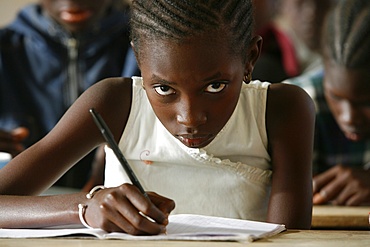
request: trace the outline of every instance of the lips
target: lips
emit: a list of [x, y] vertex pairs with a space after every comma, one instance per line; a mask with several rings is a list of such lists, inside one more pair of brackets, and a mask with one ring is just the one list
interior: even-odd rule
[[210, 135], [177, 135], [176, 137], [185, 145], [189, 147], [198, 148], [204, 147], [205, 146], [211, 142], [214, 138], [214, 136], [209, 134]]
[[90, 10], [86, 9], [68, 8], [70, 9], [63, 9], [60, 13], [60, 18], [64, 21], [70, 23], [74, 23], [83, 22], [87, 20], [91, 17], [93, 13]]

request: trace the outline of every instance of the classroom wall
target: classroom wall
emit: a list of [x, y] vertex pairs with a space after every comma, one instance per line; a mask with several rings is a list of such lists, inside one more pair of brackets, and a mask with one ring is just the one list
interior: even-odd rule
[[19, 9], [26, 5], [30, 3], [38, 2], [38, 0], [0, 0], [0, 27], [2, 27], [5, 25], [6, 25], [11, 22], [14, 18]]

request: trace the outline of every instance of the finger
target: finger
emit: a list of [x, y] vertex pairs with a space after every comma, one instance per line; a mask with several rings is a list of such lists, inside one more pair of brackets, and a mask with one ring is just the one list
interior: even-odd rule
[[320, 204], [325, 204], [329, 202], [328, 196], [325, 190], [322, 190], [314, 194], [313, 199], [313, 204], [319, 205]]
[[326, 198], [324, 197], [319, 193], [315, 193], [313, 197], [313, 204], [317, 205], [324, 204], [326, 202]]
[[344, 187], [345, 189], [346, 184], [343, 180], [337, 177], [336, 178], [330, 181], [330, 182], [317, 193], [320, 194], [321, 198], [319, 199], [318, 197], [318, 199], [320, 202], [320, 204], [327, 203], [332, 201], [336, 201], [338, 196], [340, 195], [343, 189]]
[[175, 202], [172, 200], [168, 198], [162, 196], [154, 192], [149, 192], [148, 194], [150, 198], [151, 201], [155, 204], [158, 209], [162, 211], [165, 215], [169, 215], [175, 207]]
[[[110, 207], [105, 207], [107, 208], [101, 207], [101, 209], [106, 212], [103, 214], [107, 215], [107, 219], [102, 226], [102, 230], [103, 229], [109, 232], [114, 232], [112, 231], [121, 232], [125, 232], [132, 235], [155, 234], [161, 233], [159, 229], [152, 230], [150, 226], [149, 227], [145, 225], [145, 219], [139, 214], [138, 214], [137, 210], [132, 207], [132, 205], [126, 202], [122, 202], [120, 207], [118, 211]], [[140, 218], [140, 220], [134, 219], [134, 217]], [[144, 229], [146, 230], [141, 230], [141, 228]]]
[[[157, 234], [165, 232], [165, 226], [157, 223], [155, 222], [150, 218], [144, 215], [135, 207], [130, 204], [124, 206], [120, 208], [120, 214], [127, 220], [129, 224], [126, 224], [125, 231], [131, 234], [132, 234], [136, 235], [145, 233], [146, 234]], [[118, 226], [122, 227], [122, 222], [118, 222]]]
[[335, 194], [327, 187], [324, 188], [320, 190], [321, 191], [315, 193], [313, 197], [313, 204], [317, 205], [321, 204], [325, 204], [332, 200]]
[[[140, 215], [140, 210], [136, 208], [128, 198], [127, 195], [132, 191], [137, 194], [138, 197], [144, 197], [137, 188], [131, 185], [125, 185], [117, 188], [107, 189], [98, 191], [93, 198], [93, 202], [88, 207], [91, 211], [88, 210], [86, 214], [86, 219], [88, 223], [92, 222], [92, 226], [99, 227], [108, 230], [123, 231], [133, 235], [144, 234], [158, 234], [165, 231], [165, 226], [155, 223]], [[111, 226], [109, 222], [115, 225], [117, 228]], [[146, 198], [146, 201], [150, 202]]]
[[337, 205], [356, 206], [357, 206], [366, 201], [366, 198], [370, 196], [370, 191], [369, 189], [359, 188], [356, 186], [347, 185], [342, 191], [338, 197], [335, 202]]
[[126, 185], [132, 187], [132, 189], [127, 191], [126, 194], [127, 197], [135, 208], [136, 208], [145, 215], [149, 217], [159, 224], [163, 224], [161, 225], [167, 224], [168, 221], [167, 214], [163, 213], [159, 208], [157, 208], [155, 204], [143, 196], [139, 189], [132, 185]]
[[354, 194], [345, 201], [344, 205], [349, 206], [358, 206], [362, 204], [365, 200], [367, 196], [369, 196], [368, 194], [360, 193], [356, 193]]
[[317, 193], [318, 192], [327, 184], [336, 177], [337, 172], [336, 172], [334, 168], [332, 168], [328, 170], [313, 177], [313, 193]]
[[355, 196], [356, 193], [359, 193], [353, 189], [352, 186], [348, 185], [346, 185], [340, 192], [337, 197], [333, 200], [333, 204], [336, 205], [345, 205], [350, 198], [354, 196]]
[[127, 200], [123, 200], [120, 204], [125, 203], [123, 207], [119, 207], [120, 213], [137, 229], [143, 232], [151, 234], [158, 234], [165, 231], [165, 227], [164, 223], [168, 222], [167, 216], [161, 211], [149, 200], [142, 194], [138, 188], [130, 184], [121, 185], [120, 188], [126, 196]]
[[[325, 189], [328, 193], [330, 197], [333, 201], [333, 204], [338, 205], [346, 205], [348, 200], [356, 194], [364, 194], [367, 190], [360, 186], [358, 181], [353, 176], [352, 170], [345, 167], [338, 166], [337, 170], [338, 174], [336, 178], [329, 184], [327, 185]], [[357, 198], [359, 197], [354, 197]]]
[[107, 202], [109, 203], [103, 203], [100, 205], [98, 211], [101, 213], [99, 214], [96, 213], [97, 211], [91, 216], [90, 212], [94, 212], [93, 211], [94, 206], [88, 206], [88, 209], [86, 211], [85, 216], [87, 224], [91, 226], [91, 227], [100, 228], [108, 232], [125, 232], [133, 235], [137, 235], [141, 233], [126, 220], [114, 207], [114, 203]]

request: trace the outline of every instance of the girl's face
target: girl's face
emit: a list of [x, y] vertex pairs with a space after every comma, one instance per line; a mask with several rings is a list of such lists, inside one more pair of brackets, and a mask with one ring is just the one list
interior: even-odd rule
[[358, 141], [364, 139], [370, 138], [370, 71], [368, 68], [360, 69], [349, 69], [342, 66], [331, 63], [325, 63], [325, 71], [324, 90], [326, 99], [333, 114], [339, 126], [347, 138], [353, 141]]
[[43, 8], [50, 16], [67, 30], [73, 33], [81, 31], [88, 28], [92, 25], [103, 16], [106, 12], [111, 3], [111, 0], [39, 0]]
[[222, 41], [211, 33], [208, 37], [195, 37], [185, 44], [179, 44], [168, 42], [151, 42], [140, 47], [140, 54], [139, 61], [146, 93], [156, 115], [170, 133], [188, 147], [200, 148], [205, 146], [211, 142], [224, 126], [232, 114], [237, 103], [246, 66], [242, 61], [242, 55], [230, 55], [228, 43]]

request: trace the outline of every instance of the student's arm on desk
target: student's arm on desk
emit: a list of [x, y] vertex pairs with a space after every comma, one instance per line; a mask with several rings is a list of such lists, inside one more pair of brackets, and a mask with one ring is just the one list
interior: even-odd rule
[[288, 229], [309, 229], [311, 225], [312, 207], [312, 170], [311, 165], [313, 145], [315, 111], [311, 98], [301, 89], [295, 86], [279, 84], [271, 84], [268, 94], [266, 121], [273, 172], [271, 196], [270, 197], [268, 215], [268, 221], [275, 223], [284, 223]]
[[[89, 109], [93, 107], [102, 112], [116, 139], [120, 136], [124, 128], [129, 112], [131, 97], [131, 79], [111, 78], [98, 83], [91, 87], [78, 99], [49, 134], [37, 143], [17, 156], [6, 166], [0, 170], [0, 227], [14, 228], [27, 227], [39, 227], [79, 223], [78, 210], [77, 205], [81, 203], [87, 205], [84, 216], [87, 223], [94, 227], [100, 227], [107, 231], [123, 231], [133, 234], [147, 233], [152, 234], [157, 234], [163, 231], [167, 221], [167, 216], [175, 206], [173, 201], [155, 194], [150, 194], [151, 201], [147, 200], [135, 186], [127, 185], [98, 191], [91, 200], [87, 200], [84, 193], [56, 196], [41, 197], [31, 196], [39, 194], [49, 187], [81, 158], [98, 146], [102, 144], [104, 140], [89, 113]], [[157, 222], [152, 222], [138, 213], [143, 213]]]

